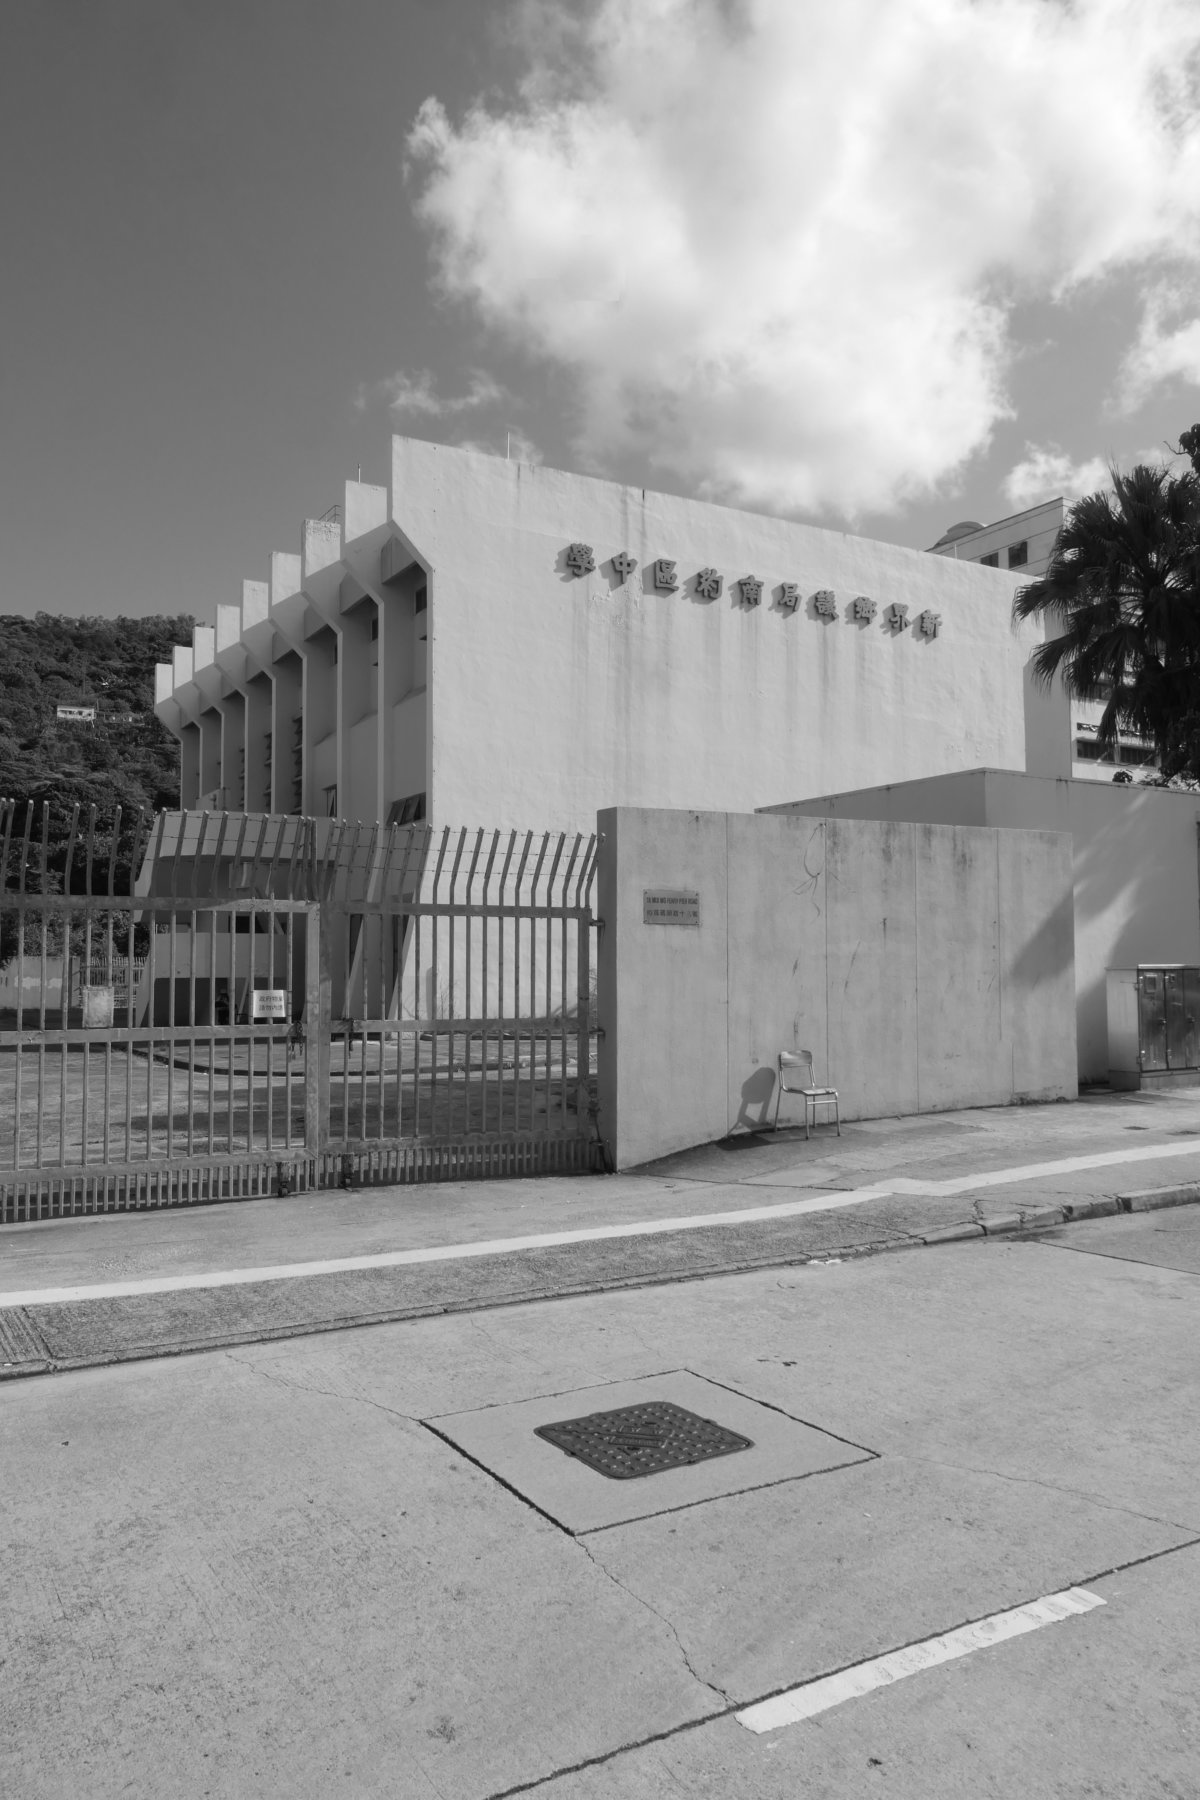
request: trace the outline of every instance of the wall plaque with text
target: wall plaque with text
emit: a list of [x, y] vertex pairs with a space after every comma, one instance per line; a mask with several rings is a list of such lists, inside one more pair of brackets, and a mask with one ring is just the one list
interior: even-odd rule
[[286, 1020], [288, 1015], [288, 996], [286, 990], [278, 989], [254, 990], [251, 996], [251, 1020]]
[[697, 928], [700, 924], [700, 895], [693, 891], [673, 889], [654, 889], [643, 891], [643, 922], [647, 924], [683, 926]]

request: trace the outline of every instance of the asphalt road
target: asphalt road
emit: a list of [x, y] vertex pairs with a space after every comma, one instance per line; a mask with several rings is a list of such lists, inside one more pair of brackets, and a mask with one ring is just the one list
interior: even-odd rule
[[[732, 1800], [1065, 1796], [1194, 1797], [1200, 1790], [1200, 1450], [1196, 1337], [1200, 1207], [1076, 1224], [1037, 1240], [976, 1240], [921, 1253], [743, 1274], [439, 1317], [10, 1382], [0, 1387], [0, 1790], [6, 1797], [361, 1796], [464, 1800], [535, 1791], [557, 1800], [630, 1800], [675, 1793]], [[535, 1434], [535, 1425], [671, 1396], [752, 1439], [750, 1450], [620, 1482], [588, 1469]], [[929, 1665], [793, 1723], [756, 1732], [738, 1714], [775, 1694], [1075, 1588], [1085, 1609], [1010, 1637], [988, 1625], [955, 1660], [908, 1659]]]

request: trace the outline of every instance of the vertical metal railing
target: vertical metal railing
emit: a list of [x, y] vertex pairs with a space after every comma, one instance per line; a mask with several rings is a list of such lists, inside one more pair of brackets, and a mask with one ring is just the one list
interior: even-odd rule
[[350, 901], [332, 987], [342, 1006], [332, 1032], [333, 1077], [327, 1144], [348, 1179], [422, 1179], [433, 1168], [456, 1173], [590, 1166], [594, 1021], [591, 1003], [591, 896], [597, 844], [592, 835], [419, 827], [355, 838], [343, 864], [359, 871], [358, 890]]
[[[217, 867], [222, 821], [203, 819], [189, 854], [180, 829], [171, 845], [162, 817], [153, 828], [160, 878], [153, 894], [131, 891], [151, 830], [143, 817], [100, 827], [94, 808], [55, 818], [49, 808], [0, 801], [0, 1222], [262, 1192], [315, 1179], [320, 1119], [310, 1092], [307, 1020], [320, 1014], [318, 905], [313, 901], [266, 895], [235, 900], [220, 894]], [[254, 995], [266, 988], [273, 1002], [260, 1013]]]
[[597, 842], [581, 834], [370, 826], [336, 821], [196, 814], [98, 821], [94, 807], [56, 816], [49, 808], [0, 802], [0, 1222], [275, 1191], [278, 1187], [588, 1167], [596, 1039], [592, 1002], [591, 898]]

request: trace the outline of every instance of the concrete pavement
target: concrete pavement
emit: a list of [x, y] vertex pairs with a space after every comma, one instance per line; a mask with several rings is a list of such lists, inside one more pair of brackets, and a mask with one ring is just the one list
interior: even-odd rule
[[[372, 1795], [477, 1800], [537, 1791], [557, 1800], [643, 1800], [669, 1792], [731, 1800], [1070, 1796], [1192, 1796], [1200, 1755], [1194, 1619], [1200, 1598], [1200, 1451], [1191, 1425], [1200, 1397], [1195, 1318], [1200, 1208], [1073, 1224], [1044, 1238], [978, 1238], [923, 1255], [852, 1259], [452, 1315], [5, 1384], [0, 1391], [0, 1547], [6, 1603], [0, 1615], [0, 1791], [17, 1799]], [[708, 1385], [712, 1416], [750, 1407], [844, 1448], [746, 1489], [730, 1455], [717, 1492], [696, 1499], [685, 1468], [622, 1484], [591, 1475], [592, 1496], [642, 1490], [642, 1516], [562, 1525], [538, 1499], [552, 1449], [518, 1424], [588, 1413], [637, 1384], [649, 1395], [675, 1371]], [[759, 1737], [735, 1714], [770, 1695], [1077, 1585], [1105, 1604]]]
[[1183, 1090], [1158, 1094], [1096, 1095], [1069, 1105], [984, 1110], [862, 1123], [806, 1140], [800, 1132], [737, 1137], [672, 1158], [631, 1176], [456, 1184], [307, 1195], [156, 1213], [106, 1216], [11, 1228], [0, 1234], [0, 1378], [576, 1293], [903, 1248], [1049, 1226], [1117, 1210], [1195, 1197], [1200, 1188], [1200, 1096]]

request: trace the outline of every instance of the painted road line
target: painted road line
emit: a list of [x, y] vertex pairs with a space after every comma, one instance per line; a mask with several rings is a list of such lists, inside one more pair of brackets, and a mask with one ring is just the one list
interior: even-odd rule
[[[939, 1181], [920, 1178], [894, 1177], [876, 1188], [852, 1191], [873, 1197], [878, 1193], [897, 1196], [949, 1197], [986, 1188], [1045, 1176], [1088, 1171], [1114, 1165], [1155, 1160], [1179, 1154], [1194, 1154], [1200, 1151], [1200, 1138], [1177, 1145], [1148, 1145], [954, 1177]], [[742, 1186], [786, 1186], [785, 1171], [763, 1176], [746, 1176]]]
[[758, 1735], [803, 1721], [838, 1705], [919, 1672], [1105, 1605], [1103, 1598], [1083, 1588], [1072, 1588], [991, 1616], [811, 1682], [735, 1713], [738, 1722]]
[[731, 1225], [737, 1226], [842, 1209], [889, 1197], [952, 1197], [983, 1188], [1133, 1162], [1200, 1154], [1200, 1137], [1185, 1143], [1146, 1146], [982, 1172], [937, 1182], [898, 1177], [857, 1189], [816, 1193], [797, 1200], [747, 1208], [473, 1242], [465, 1242], [343, 1258], [0, 1293], [0, 1307], [58, 1303], [184, 1291], [423, 1264]]

